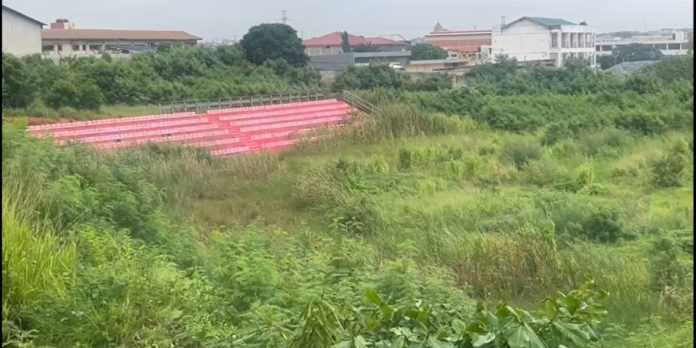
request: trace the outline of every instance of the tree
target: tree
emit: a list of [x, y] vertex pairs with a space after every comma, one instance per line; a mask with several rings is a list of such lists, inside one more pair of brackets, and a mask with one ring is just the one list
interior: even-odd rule
[[657, 48], [651, 45], [643, 44], [628, 44], [630, 45], [621, 46], [617, 47], [612, 54], [615, 58], [617, 63], [630, 61], [659, 60], [662, 56], [661, 51]]
[[448, 53], [444, 49], [428, 44], [421, 43], [414, 45], [411, 49], [411, 60], [425, 60], [440, 59], [444, 59], [448, 57]]
[[351, 47], [349, 41], [348, 33], [344, 31], [345, 32], [341, 33], [342, 43], [342, 49], [344, 53], [352, 52], [351, 51]]
[[659, 60], [662, 56], [661, 51], [656, 47], [646, 44], [631, 44], [617, 47], [613, 50], [612, 55], [597, 57], [597, 61], [603, 70], [620, 63], [636, 61]]
[[240, 43], [244, 51], [246, 59], [254, 64], [261, 65], [267, 60], [282, 59], [294, 66], [302, 66], [306, 65], [308, 58], [304, 52], [302, 41], [297, 35], [297, 31], [288, 25], [275, 23], [273, 24], [261, 24], [250, 28], [248, 33], [244, 35]]
[[30, 73], [22, 60], [9, 54], [2, 53], [2, 107], [25, 107], [30, 103], [35, 89], [30, 80]]

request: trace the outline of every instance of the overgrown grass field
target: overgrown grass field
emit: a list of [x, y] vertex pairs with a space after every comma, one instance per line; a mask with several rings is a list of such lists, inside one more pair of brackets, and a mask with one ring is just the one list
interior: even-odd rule
[[151, 146], [101, 156], [82, 146], [56, 148], [52, 143], [27, 137], [20, 122], [2, 124], [3, 190], [3, 343], [11, 346], [274, 347], [683, 347], [693, 346], [693, 96], [683, 97], [694, 86], [690, 78], [660, 82], [654, 96], [619, 87], [611, 94], [536, 93], [507, 96], [481, 89], [433, 92], [364, 92], [365, 97], [377, 103], [378, 111], [335, 137], [278, 154], [267, 154], [219, 160], [194, 150], [165, 146]]

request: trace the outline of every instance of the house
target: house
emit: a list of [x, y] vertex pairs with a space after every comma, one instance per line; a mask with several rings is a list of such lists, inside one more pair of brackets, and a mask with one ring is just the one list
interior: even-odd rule
[[491, 55], [493, 60], [500, 55], [504, 55], [522, 62], [548, 62], [560, 68], [568, 58], [579, 58], [586, 59], [591, 65], [596, 65], [595, 44], [595, 29], [583, 23], [577, 24], [560, 18], [522, 17], [510, 23], [502, 25], [492, 31]]
[[665, 35], [649, 35], [633, 36], [628, 38], [606, 37], [598, 37], [595, 44], [596, 55], [599, 56], [611, 55], [615, 48], [632, 44], [637, 44], [650, 45], [659, 49], [663, 55], [688, 55], [688, 41], [687, 33], [683, 31], [675, 31]]
[[86, 29], [77, 29], [65, 19], [60, 19], [51, 24], [51, 29], [41, 29], [42, 53], [49, 58], [100, 56], [104, 53], [129, 56], [133, 53], [151, 51], [162, 45], [173, 44], [196, 45], [201, 38], [194, 36], [183, 31], [139, 30]]
[[480, 58], [482, 53], [486, 52], [485, 48], [491, 45], [492, 34], [492, 30], [452, 30], [444, 29], [438, 22], [433, 31], [425, 36], [425, 42], [431, 45], [439, 47], [447, 51], [450, 58]]
[[2, 52], [12, 54], [16, 56], [22, 56], [41, 53], [41, 31], [45, 23], [39, 21], [6, 6], [2, 5]]
[[[306, 40], [302, 43], [305, 48], [305, 53], [309, 56], [333, 55], [345, 53], [343, 50], [343, 40], [341, 32], [334, 32], [322, 36]], [[353, 48], [361, 46], [369, 46], [376, 51], [384, 52], [407, 51], [409, 47], [408, 41], [398, 41], [380, 37], [375, 37], [369, 38], [367, 37], [348, 34], [348, 39], [349, 45]]]

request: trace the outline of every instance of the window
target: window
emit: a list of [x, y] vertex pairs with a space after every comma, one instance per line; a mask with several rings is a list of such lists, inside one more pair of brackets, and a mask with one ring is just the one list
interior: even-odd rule
[[681, 44], [668, 44], [668, 48], [666, 49], [671, 50], [680, 50], [681, 48]]
[[602, 51], [612, 51], [613, 47], [610, 45], [605, 45], [601, 46]]
[[595, 49], [596, 47], [596, 51], [600, 51], [601, 50], [601, 46], [596, 46]]
[[60, 52], [64, 51], [63, 50], [63, 46], [62, 44], [58, 44], [57, 46], [57, 50]]
[[42, 47], [42, 52], [49, 52], [53, 51], [55, 46], [53, 45], [45, 45], [43, 46]]
[[551, 33], [551, 48], [558, 48], [558, 34], [556, 33]]
[[89, 45], [89, 50], [92, 51], [100, 51], [101, 49], [101, 45]]
[[72, 45], [72, 50], [75, 51], [79, 51], [80, 49], [80, 45]]

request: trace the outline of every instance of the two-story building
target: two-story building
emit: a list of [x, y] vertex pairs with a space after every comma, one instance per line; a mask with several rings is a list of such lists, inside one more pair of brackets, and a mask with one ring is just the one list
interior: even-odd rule
[[162, 45], [173, 44], [196, 45], [200, 38], [182, 31], [146, 30], [83, 29], [75, 29], [73, 24], [62, 18], [51, 24], [51, 29], [41, 29], [42, 52], [45, 57], [52, 58], [100, 56], [105, 52], [119, 56], [129, 56], [133, 53], [151, 51]]
[[516, 59], [520, 62], [547, 62], [557, 67], [561, 67], [568, 58], [579, 58], [587, 60], [592, 66], [596, 65], [595, 46], [596, 30], [583, 22], [578, 24], [563, 19], [535, 17], [522, 17], [508, 24], [504, 24], [492, 31], [491, 55], [494, 60], [496, 56], [503, 55]]
[[599, 56], [611, 55], [614, 49], [618, 47], [635, 44], [649, 45], [658, 49], [665, 55], [684, 55], [688, 54], [688, 37], [684, 31], [675, 31], [667, 35], [647, 35], [635, 36], [627, 38], [609, 37], [598, 37], [595, 44], [596, 50], [596, 54]]

